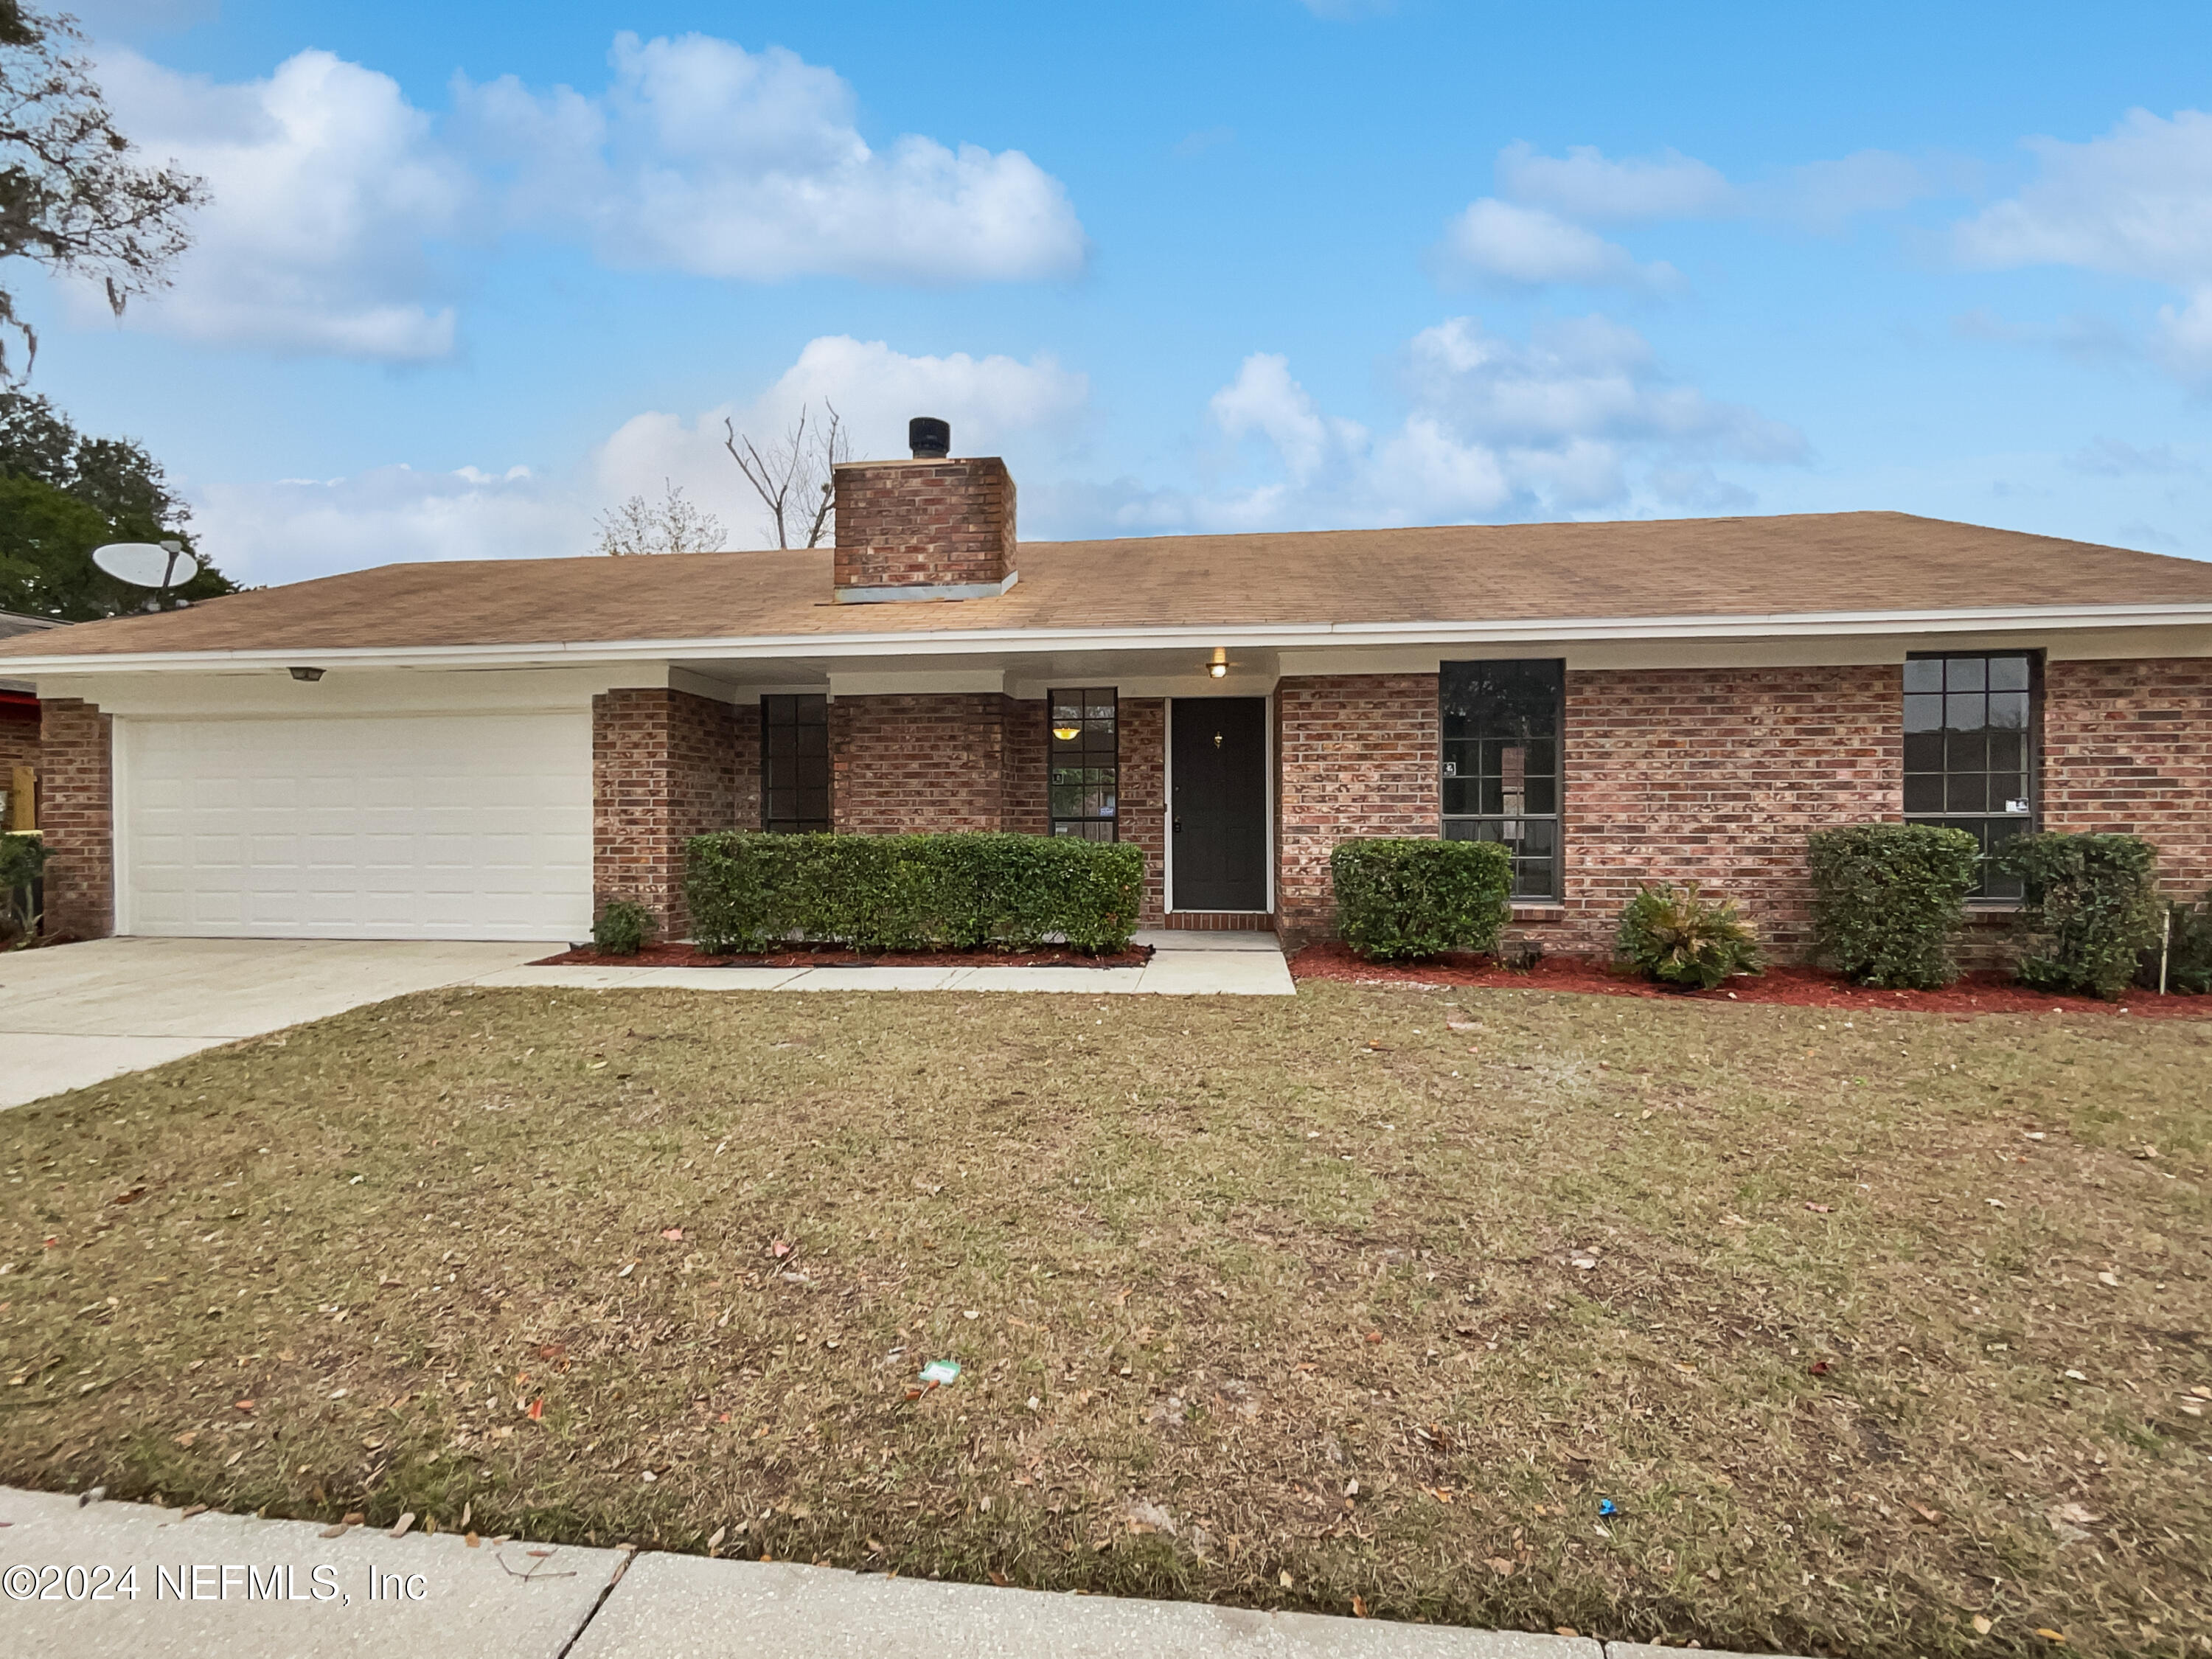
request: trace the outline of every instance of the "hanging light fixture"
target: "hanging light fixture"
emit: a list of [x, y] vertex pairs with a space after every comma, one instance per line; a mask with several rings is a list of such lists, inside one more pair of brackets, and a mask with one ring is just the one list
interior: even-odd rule
[[1216, 679], [1224, 678], [1230, 665], [1226, 657], [1225, 648], [1218, 647], [1214, 650], [1211, 659], [1206, 665], [1206, 671], [1211, 677]]

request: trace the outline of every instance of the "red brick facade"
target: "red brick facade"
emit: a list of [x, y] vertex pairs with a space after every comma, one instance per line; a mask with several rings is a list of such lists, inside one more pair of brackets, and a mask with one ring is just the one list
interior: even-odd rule
[[1047, 772], [1049, 748], [1048, 704], [1043, 700], [1007, 700], [1003, 705], [1004, 741], [1001, 828], [1012, 833], [1049, 834], [1049, 798]]
[[112, 720], [94, 705], [75, 699], [57, 699], [41, 703], [40, 827], [51, 856], [45, 874], [45, 930], [50, 936], [68, 935], [82, 939], [104, 938], [114, 928], [114, 828], [112, 807]]
[[613, 898], [635, 900], [653, 911], [664, 937], [682, 938], [689, 927], [683, 899], [684, 846], [692, 836], [742, 823], [758, 823], [758, 713], [679, 690], [652, 688], [614, 690], [593, 697], [594, 910]]
[[2047, 665], [2045, 682], [2041, 820], [2045, 829], [2073, 832], [2120, 830], [2142, 835], [2158, 848], [2162, 884], [2177, 896], [2196, 897], [2212, 886], [2212, 659], [2166, 659], [2098, 661], [2055, 661]]
[[1336, 842], [1359, 836], [1435, 836], [1441, 814], [1437, 674], [1285, 678], [1276, 691], [1278, 929], [1290, 944], [1332, 931], [1334, 909], [1328, 857]]
[[1559, 919], [1516, 930], [1552, 948], [1578, 953], [1609, 953], [1620, 911], [1641, 884], [1670, 880], [1735, 897], [1779, 959], [1802, 954], [1808, 938], [1810, 893], [1805, 836], [1820, 827], [1900, 817], [1902, 755], [1901, 671], [1895, 665], [1754, 669], [1571, 671], [1566, 678], [1564, 912]]
[[1016, 492], [1004, 461], [995, 458], [849, 463], [834, 469], [836, 547], [832, 569], [835, 590], [998, 584], [1016, 567]]
[[1159, 927], [1165, 916], [1164, 868], [1166, 831], [1166, 701], [1159, 698], [1126, 698], [1120, 701], [1118, 744], [1119, 790], [1117, 802], [1120, 837], [1145, 849], [1146, 869], [1146, 892], [1139, 921], [1146, 927]]
[[866, 834], [998, 830], [1004, 821], [1007, 722], [1011, 701], [997, 692], [842, 696], [830, 708], [833, 826], [839, 831]]

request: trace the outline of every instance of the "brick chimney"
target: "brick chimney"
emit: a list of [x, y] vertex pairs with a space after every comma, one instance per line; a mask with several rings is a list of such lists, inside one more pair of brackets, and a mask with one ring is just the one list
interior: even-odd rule
[[939, 420], [919, 416], [908, 425], [912, 459], [844, 463], [833, 470], [835, 510], [834, 598], [840, 603], [976, 599], [1000, 595], [1016, 581], [1016, 489], [1004, 461], [998, 458], [950, 459], [950, 426]]

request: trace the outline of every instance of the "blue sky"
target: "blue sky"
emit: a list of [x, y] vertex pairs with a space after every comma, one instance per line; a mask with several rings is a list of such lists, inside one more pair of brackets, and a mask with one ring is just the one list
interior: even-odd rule
[[722, 419], [763, 434], [827, 397], [848, 416], [861, 453], [896, 454], [908, 414], [950, 416], [958, 450], [1009, 458], [1028, 538], [1433, 522], [1892, 508], [2212, 557], [2212, 9], [2035, 6], [1698, 7], [1209, 0], [1170, 6], [250, 4], [235, 0], [84, 0], [79, 9], [125, 130], [207, 176], [216, 197], [173, 291], [114, 324], [85, 294], [15, 274], [45, 333], [34, 383], [92, 429], [141, 436], [187, 488], [205, 547], [237, 577], [264, 583], [391, 559], [586, 552], [596, 513], [673, 479], [754, 545], [758, 518], [720, 443]]

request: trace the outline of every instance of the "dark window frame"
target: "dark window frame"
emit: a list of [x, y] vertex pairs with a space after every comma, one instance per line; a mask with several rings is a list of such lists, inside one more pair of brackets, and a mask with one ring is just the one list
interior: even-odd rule
[[[1048, 834], [1105, 842], [1119, 840], [1119, 702], [1118, 686], [1060, 687], [1048, 691], [1045, 778]], [[1075, 734], [1065, 740], [1057, 734], [1072, 725]], [[1079, 809], [1071, 812], [1061, 809], [1073, 802]]]
[[826, 833], [833, 828], [827, 695], [817, 694], [763, 694], [760, 705], [761, 827], [769, 833]]
[[[1899, 704], [1901, 731], [1900, 798], [1905, 822], [1965, 829], [1983, 846], [1983, 872], [1967, 902], [1972, 908], [2008, 908], [2018, 905], [2022, 896], [2017, 878], [1991, 878], [1987, 867], [1994, 827], [2003, 828], [1995, 842], [2039, 830], [2041, 826], [2044, 754], [2045, 655], [2039, 649], [1991, 649], [1908, 652], [1900, 678]], [[2025, 813], [1990, 811], [1986, 792], [1979, 808], [1951, 808], [1948, 797], [1949, 780], [1978, 776], [1984, 781], [2012, 775], [2012, 769], [1990, 769], [1985, 758], [1982, 767], [1952, 767], [1947, 736], [1940, 766], [1914, 766], [1912, 738], [1932, 734], [1911, 731], [1911, 698], [1978, 695], [1971, 690], [1952, 690], [1948, 664], [1982, 661], [1983, 695], [1988, 695], [1989, 662], [1997, 659], [2026, 659], [2026, 686], [2003, 689], [2026, 695], [2026, 720], [2020, 728], [1981, 725], [1972, 731], [1979, 735], [2019, 729], [2023, 750], [2018, 773], [2028, 807]], [[1942, 663], [1945, 688], [1941, 694], [1915, 688], [1914, 663]], [[1939, 780], [1947, 797], [1942, 811], [1911, 803], [1915, 793], [1924, 794], [1927, 779]], [[1948, 701], [1936, 735], [1966, 729], [1950, 727]]]
[[[1439, 670], [1437, 767], [1441, 838], [1499, 841], [1514, 854], [1512, 899], [1516, 903], [1552, 905], [1564, 903], [1565, 802], [1569, 781], [1565, 743], [1566, 663], [1565, 658], [1519, 658], [1441, 662]], [[1507, 734], [1486, 736], [1478, 726], [1470, 734], [1454, 738], [1449, 731], [1455, 678], [1503, 670], [1517, 676], [1534, 667], [1549, 668], [1556, 678], [1551, 690], [1550, 736], [1530, 734], [1523, 744], [1514, 745]], [[1478, 810], [1492, 777], [1483, 769], [1483, 748], [1492, 743], [1504, 745], [1497, 783], [1499, 811], [1452, 811], [1455, 794], [1464, 799], [1472, 790]], [[1504, 752], [1541, 742], [1550, 743], [1552, 766], [1547, 773], [1523, 770], [1510, 774]], [[1527, 810], [1531, 782], [1551, 785], [1553, 801], [1549, 812]], [[1455, 769], [1469, 744], [1476, 750], [1476, 771], [1465, 775]], [[1518, 776], [1522, 810], [1504, 811], [1512, 800], [1506, 792]], [[1548, 826], [1547, 832], [1533, 837], [1525, 832], [1530, 824]], [[1455, 745], [1463, 746], [1457, 759], [1450, 752]], [[1527, 851], [1533, 842], [1540, 850]]]

